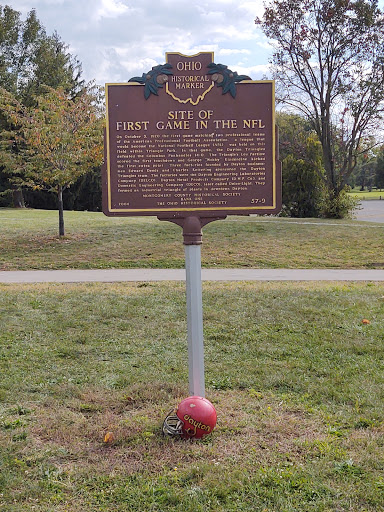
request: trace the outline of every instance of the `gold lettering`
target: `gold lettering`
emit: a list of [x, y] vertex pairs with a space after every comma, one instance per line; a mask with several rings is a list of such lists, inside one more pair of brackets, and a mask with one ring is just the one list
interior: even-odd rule
[[202, 66], [202, 63], [198, 61], [191, 61], [189, 62], [178, 62], [176, 66], [179, 71], [197, 71], [201, 70]]
[[158, 121], [156, 124], [156, 128], [160, 130], [168, 129], [173, 130], [189, 130], [190, 128], [190, 122], [187, 120], [170, 120], [166, 122], [162, 121]]
[[175, 85], [176, 89], [202, 89], [204, 88], [204, 84], [202, 83], [191, 83], [187, 82], [189, 83], [176, 83]]
[[215, 128], [217, 129], [221, 128], [223, 129], [227, 128], [232, 129], [236, 129], [237, 127], [237, 121], [235, 120], [214, 120]]
[[184, 420], [188, 421], [190, 424], [194, 426], [194, 431], [195, 435], [196, 433], [197, 428], [199, 428], [208, 432], [208, 434], [211, 430], [211, 427], [201, 422], [198, 422], [192, 418], [187, 414], [185, 415], [184, 416]]
[[169, 111], [168, 114], [168, 120], [172, 120], [181, 119], [181, 120], [188, 119], [188, 120], [193, 119], [193, 111]]
[[243, 120], [243, 128], [257, 128], [261, 129], [265, 128], [265, 126], [262, 121], [261, 119], [254, 119], [250, 120], [250, 119], [248, 120]]
[[147, 130], [149, 125], [149, 121], [135, 121], [137, 122], [129, 121], [117, 121], [116, 124], [116, 131], [124, 130], [122, 131], [143, 130], [141, 129]]
[[204, 119], [209, 119], [211, 118], [213, 114], [213, 110], [200, 110], [198, 114], [199, 118], [203, 120]]
[[[206, 75], [186, 75], [188, 76], [180, 75], [173, 75], [170, 80], [173, 82], [207, 82], [211, 81], [210, 77]], [[200, 88], [203, 85], [199, 85]]]
[[202, 128], [208, 129], [208, 121], [204, 120], [196, 120], [196, 129], [204, 129]]

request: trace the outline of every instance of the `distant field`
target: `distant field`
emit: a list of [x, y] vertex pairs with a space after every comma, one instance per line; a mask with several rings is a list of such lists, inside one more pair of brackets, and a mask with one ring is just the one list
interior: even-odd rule
[[358, 189], [354, 189], [348, 194], [361, 200], [377, 199], [381, 199], [384, 200], [384, 190], [374, 190], [370, 191], [366, 190], [365, 191], [361, 191]]
[[[66, 237], [58, 238], [58, 216], [57, 211], [0, 209], [0, 270], [90, 268], [184, 268], [184, 251], [181, 228], [169, 222], [161, 222], [151, 217], [107, 218], [102, 213], [65, 211]], [[384, 225], [358, 222], [350, 219], [340, 220], [296, 219], [261, 217], [241, 217], [231, 216], [227, 220], [214, 222], [203, 229], [202, 263], [203, 267], [243, 268], [384, 268]]]
[[[164, 417], [188, 392], [185, 288], [183, 283], [151, 283], [95, 284], [0, 285], [0, 510], [7, 512], [349, 512], [383, 512], [384, 472], [384, 315], [383, 285], [371, 283], [204, 283], [203, 290], [207, 395], [218, 411], [218, 426], [210, 437], [200, 442], [184, 442], [162, 437], [161, 428]], [[106, 432], [113, 432], [115, 440], [109, 445], [103, 442]]]

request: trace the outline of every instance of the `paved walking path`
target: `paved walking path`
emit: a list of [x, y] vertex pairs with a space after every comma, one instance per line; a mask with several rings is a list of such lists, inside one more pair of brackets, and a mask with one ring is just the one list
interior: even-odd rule
[[[382, 223], [384, 223], [384, 200], [365, 200], [361, 201], [361, 205], [359, 209], [355, 211], [355, 216], [356, 220], [363, 221]], [[384, 192], [383, 195], [384, 198]]]
[[[109, 269], [107, 270], [72, 270], [0, 271], [0, 283], [34, 283], [63, 282], [68, 283], [91, 282], [138, 282], [161, 281], [185, 281], [185, 269]], [[384, 270], [305, 269], [202, 269], [202, 280], [207, 281], [384, 281]]]

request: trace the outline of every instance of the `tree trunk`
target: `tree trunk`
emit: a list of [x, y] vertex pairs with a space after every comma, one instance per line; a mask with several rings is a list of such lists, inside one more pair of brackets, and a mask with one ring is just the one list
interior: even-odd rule
[[59, 220], [59, 236], [64, 236], [65, 233], [64, 228], [64, 220], [63, 199], [63, 190], [62, 186], [58, 186], [58, 200]]
[[25, 208], [25, 204], [24, 200], [23, 191], [20, 189], [16, 190], [13, 190], [12, 194], [13, 196], [13, 204], [15, 208]]

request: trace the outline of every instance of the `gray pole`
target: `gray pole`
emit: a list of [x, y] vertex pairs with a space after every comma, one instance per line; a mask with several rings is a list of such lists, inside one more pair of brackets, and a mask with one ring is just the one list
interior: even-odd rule
[[203, 338], [203, 318], [202, 295], [201, 262], [202, 227], [210, 222], [217, 220], [223, 219], [227, 216], [206, 217], [202, 218], [198, 215], [190, 215], [181, 218], [175, 217], [158, 217], [159, 219], [174, 222], [183, 228], [183, 241], [185, 248], [186, 283], [187, 313], [188, 349], [189, 373], [189, 391], [191, 395], [205, 397], [204, 345]]
[[204, 355], [203, 328], [202, 286], [201, 273], [201, 245], [185, 245], [186, 286], [187, 306], [188, 355], [189, 365], [189, 390], [191, 395], [205, 397]]

